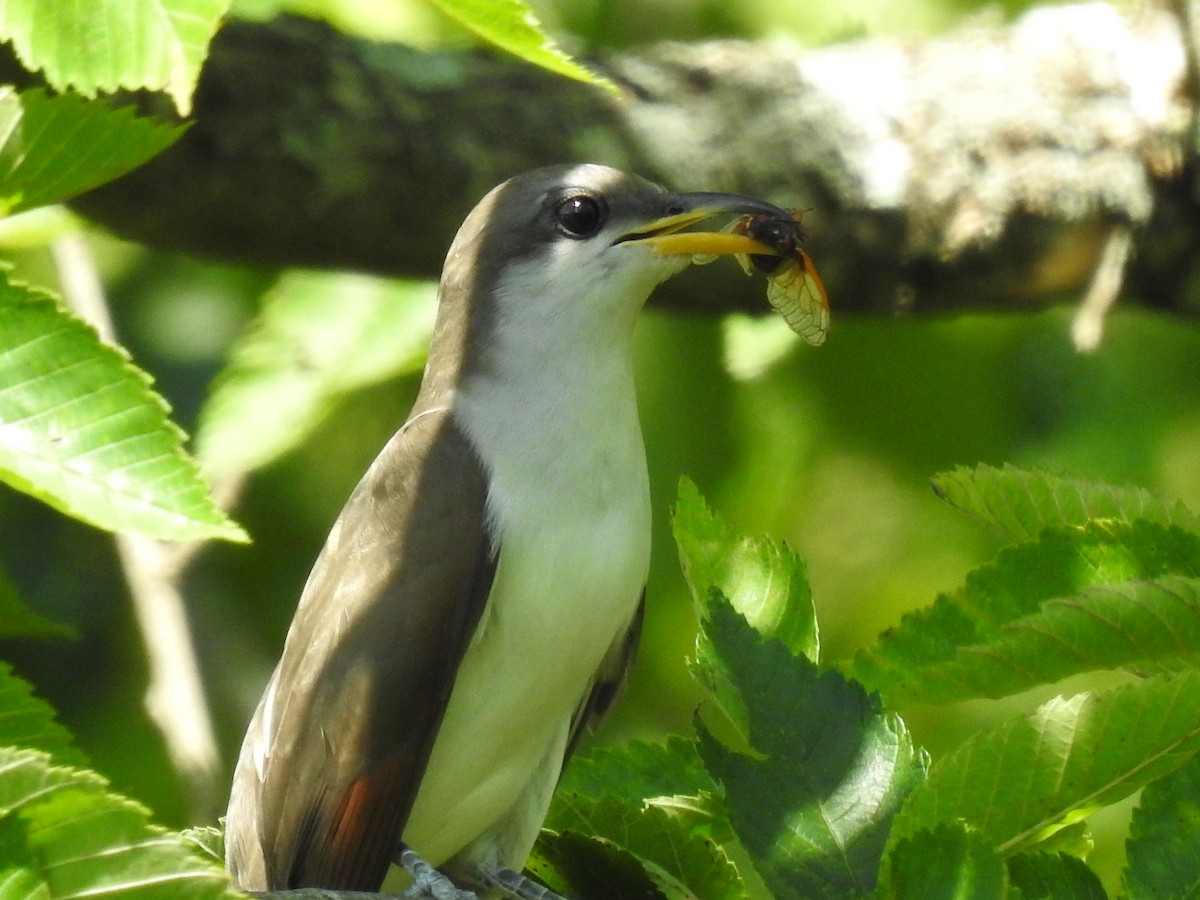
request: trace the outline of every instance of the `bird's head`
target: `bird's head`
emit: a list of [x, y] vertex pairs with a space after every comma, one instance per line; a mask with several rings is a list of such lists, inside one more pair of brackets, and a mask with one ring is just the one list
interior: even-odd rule
[[791, 214], [766, 202], [732, 194], [672, 192], [642, 178], [600, 165], [585, 164], [543, 168], [515, 176], [489, 192], [466, 218], [448, 252], [441, 284], [442, 305], [434, 348], [473, 358], [485, 357], [500, 327], [527, 337], [531, 344], [554, 345], [564, 338], [606, 341], [612, 334], [628, 334], [635, 316], [656, 285], [683, 269], [695, 255], [774, 254], [774, 249], [745, 235], [690, 229], [707, 220], [752, 214], [788, 219]]

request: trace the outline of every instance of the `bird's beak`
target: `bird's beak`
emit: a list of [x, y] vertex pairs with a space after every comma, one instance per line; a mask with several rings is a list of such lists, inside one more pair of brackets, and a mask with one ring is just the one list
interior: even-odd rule
[[634, 242], [651, 247], [657, 253], [667, 256], [687, 256], [762, 255], [779, 256], [778, 250], [746, 235], [724, 231], [684, 231], [691, 226], [719, 216], [765, 215], [774, 218], [791, 219], [791, 213], [766, 202], [738, 195], [706, 192], [674, 194], [668, 207], [668, 214], [622, 236], [615, 243]]

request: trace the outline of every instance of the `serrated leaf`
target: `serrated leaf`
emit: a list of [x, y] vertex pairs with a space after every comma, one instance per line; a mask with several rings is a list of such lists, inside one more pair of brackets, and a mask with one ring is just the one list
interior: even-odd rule
[[218, 867], [197, 856], [180, 838], [150, 824], [147, 810], [130, 800], [107, 792], [108, 784], [95, 773], [55, 766], [45, 755], [31, 750], [0, 748], [0, 818], [5, 868], [19, 871], [23, 888], [37, 883], [41, 896], [111, 898], [134, 895], [143, 900], [192, 900], [238, 896], [227, 888], [227, 878]]
[[747, 714], [750, 753], [732, 752], [698, 723], [700, 753], [711, 773], [722, 783], [732, 824], [766, 885], [778, 896], [857, 897], [873, 888], [892, 817], [906, 795], [923, 777], [925, 762], [898, 717], [884, 713], [878, 699], [834, 671], [821, 672], [808, 658], [793, 655], [780, 641], [762, 638], [719, 594], [714, 594], [709, 614], [702, 626], [703, 640], [713, 648], [705, 665], [722, 665], [725, 679], [740, 692]]
[[[1148, 658], [1182, 644], [1151, 619], [1169, 608], [1179, 628], [1191, 627], [1188, 605], [1169, 592], [1182, 589], [1182, 581], [1163, 582], [1165, 591], [1147, 585], [1171, 577], [1193, 578], [1200, 575], [1200, 536], [1173, 526], [1165, 526], [1143, 520], [1131, 523], [1106, 520], [1066, 529], [1046, 529], [1037, 543], [1003, 549], [994, 563], [971, 572], [962, 590], [939, 597], [931, 607], [906, 615], [899, 626], [884, 633], [874, 648], [859, 652], [850, 671], [893, 703], [950, 702], [977, 696], [1000, 696], [1100, 665], [1132, 663], [1144, 642]], [[1042, 628], [1075, 628], [1091, 610], [1103, 610], [1131, 632], [1122, 646], [1061, 647], [1043, 654], [1037, 652], [1062, 634], [1041, 635]], [[1088, 623], [1088, 633], [1108, 641], [1115, 632], [1100, 622]], [[1124, 598], [1138, 595], [1148, 608], [1120, 610]], [[992, 658], [1002, 649], [1009, 656]], [[1115, 587], [1137, 583], [1142, 587]]]
[[172, 97], [181, 115], [188, 114], [199, 71], [221, 18], [228, 10], [230, 0], [156, 0], [146, 3], [132, 3], [127, 0], [8, 0], [0, 5], [0, 38], [11, 41], [19, 58], [28, 69], [43, 71], [49, 84], [58, 90], [73, 89], [86, 96], [123, 89], [163, 91]]
[[1200, 746], [1200, 672], [1188, 672], [1178, 676], [1160, 676], [1100, 694], [1084, 693], [1051, 701], [1030, 714], [1012, 718], [992, 730], [977, 735], [931, 767], [926, 782], [914, 790], [893, 823], [892, 844], [917, 831], [958, 820], [976, 829], [1005, 855], [1029, 849], [1098, 808], [1115, 803], [1186, 762]]
[[48, 703], [33, 695], [31, 686], [15, 675], [6, 663], [0, 662], [0, 746], [12, 746], [40, 750], [51, 755], [59, 763], [70, 765], [85, 765], [86, 760], [82, 753], [74, 747], [71, 733], [57, 721], [55, 711]]
[[573, 759], [561, 783], [544, 826], [551, 833], [573, 832], [607, 840], [639, 859], [651, 877], [670, 898], [678, 890], [686, 890], [686, 896], [735, 900], [746, 895], [737, 871], [720, 844], [733, 838], [716, 785], [704, 768], [694, 745], [674, 736], [665, 745], [636, 742], [622, 748], [599, 747]]
[[[634, 741], [621, 747], [593, 746], [573, 756], [559, 783], [559, 788], [562, 793], [588, 798], [611, 796], [621, 798], [634, 809], [646, 802], [683, 805], [686, 799], [716, 794], [718, 787], [704, 767], [695, 744], [677, 736], [671, 736], [662, 744]], [[557, 795], [547, 819], [547, 827], [557, 830], [586, 830], [578, 805], [559, 804]], [[713, 813], [710, 807], [698, 811], [704, 818], [711, 818]], [[725, 831], [718, 839], [724, 839], [729, 832]]]
[[1169, 503], [1158, 499], [1144, 489], [1056, 476], [1040, 470], [1022, 470], [1009, 465], [999, 468], [982, 465], [973, 468], [960, 467], [934, 477], [932, 484], [935, 493], [949, 503], [970, 513], [999, 530], [1012, 541], [1033, 540], [1046, 526], [1081, 526], [1094, 519], [1114, 518], [1129, 521], [1141, 518], [1164, 525], [1178, 525], [1189, 530], [1200, 530], [1200, 517], [1180, 502]]
[[114, 108], [103, 102], [85, 100], [72, 94], [52, 96], [39, 89], [21, 92], [10, 86], [0, 85], [0, 216], [59, 202], [105, 183], [146, 162], [175, 141], [184, 129], [136, 116], [131, 108]]
[[765, 538], [752, 538], [736, 532], [708, 508], [694, 483], [685, 477], [680, 480], [672, 525], [683, 571], [696, 603], [701, 606], [711, 586], [718, 588], [760, 633], [780, 639], [793, 652], [817, 661], [819, 652], [817, 621], [804, 562], [787, 545]]
[[1127, 900], [1162, 900], [1166, 898], [1190, 898], [1200, 895], [1200, 757], [1194, 757], [1177, 770], [1149, 784], [1144, 790], [1132, 818], [1127, 846], [1127, 861], [1123, 879]]
[[570, 896], [574, 900], [675, 900], [679, 896], [662, 893], [639, 860], [610, 841], [568, 831], [554, 834], [544, 832], [527, 864], [527, 870], [539, 881], [558, 893]]
[[202, 857], [207, 858], [219, 866], [223, 866], [225, 858], [224, 833], [224, 817], [221, 821], [222, 827], [210, 826], [195, 826], [181, 830], [178, 837], [190, 845], [196, 853]]
[[168, 405], [150, 389], [150, 378], [131, 364], [125, 352], [102, 343], [91, 328], [62, 309], [51, 295], [9, 282], [6, 273], [0, 273], [0, 479], [69, 514], [110, 531], [132, 531], [167, 540], [214, 538], [244, 540], [246, 535], [215, 506], [195, 465], [182, 449], [183, 434], [167, 417]]
[[549, 71], [616, 91], [611, 82], [581, 65], [560, 49], [545, 33], [535, 14], [523, 0], [430, 0], [441, 10], [467, 28], [494, 45]]
[[18, 595], [17, 591], [5, 573], [0, 569], [0, 638], [71, 638], [77, 635], [76, 630], [67, 625], [55, 622], [40, 615], [24, 604]]
[[960, 647], [952, 660], [924, 668], [910, 687], [924, 698], [942, 702], [977, 697], [1000, 698], [1084, 672], [1123, 668], [1145, 671], [1183, 661], [1194, 662], [1200, 654], [1200, 579], [1169, 576], [1159, 579], [1085, 588], [1077, 596], [1048, 600], [1034, 613], [1002, 627], [994, 640]]
[[1008, 860], [1009, 881], [1020, 890], [1023, 900], [1107, 900], [1107, 895], [1099, 878], [1081, 859], [1066, 854], [1036, 853], [1021, 853]]
[[261, 316], [232, 351], [230, 364], [219, 377], [213, 393], [201, 414], [197, 443], [199, 456], [208, 471], [221, 473], [248, 471], [261, 467], [299, 444], [323, 420], [341, 394], [403, 373], [421, 370], [436, 314], [436, 287], [430, 283], [397, 281], [343, 273], [288, 272], [266, 296]]
[[1008, 900], [1008, 878], [1004, 860], [987, 841], [960, 824], [944, 824], [931, 829], [923, 830], [897, 843], [890, 852], [885, 878], [876, 895], [879, 900]]
[[[669, 804], [648, 803], [631, 803], [611, 795], [597, 797], [566, 793], [561, 803], [570, 809], [579, 827], [546, 830], [541, 840], [554, 844], [558, 834], [574, 832], [605, 841], [636, 858], [648, 876], [666, 896], [702, 897], [706, 900], [739, 900], [746, 895], [738, 874], [722, 845], [693, 825], [692, 817]], [[576, 892], [573, 886], [566, 894], [573, 896]], [[560, 821], [568, 818], [560, 811]]]

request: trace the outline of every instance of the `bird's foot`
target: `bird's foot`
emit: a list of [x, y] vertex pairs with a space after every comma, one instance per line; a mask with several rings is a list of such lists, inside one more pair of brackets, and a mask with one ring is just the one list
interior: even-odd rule
[[397, 861], [413, 877], [413, 883], [400, 896], [406, 900], [478, 900], [477, 895], [472, 891], [460, 889], [446, 876], [408, 847], [403, 847]]

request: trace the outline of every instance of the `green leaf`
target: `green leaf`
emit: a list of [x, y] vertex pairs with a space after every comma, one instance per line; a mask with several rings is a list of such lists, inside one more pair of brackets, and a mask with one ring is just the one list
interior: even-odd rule
[[[714, 796], [719, 789], [706, 772], [694, 745], [674, 736], [665, 746], [636, 742], [624, 748], [598, 748], [572, 761], [556, 794], [545, 827], [544, 838], [553, 841], [558, 833], [573, 832], [602, 839], [638, 858], [650, 878], [666, 895], [736, 900], [745, 894], [736, 869], [720, 844], [732, 837], [721, 802]], [[566, 894], [574, 896], [577, 892], [574, 885]]]
[[1062, 853], [1021, 853], [1008, 860], [1010, 882], [1021, 891], [1023, 900], [1107, 900], [1107, 895], [1099, 878], [1081, 859]]
[[977, 735], [931, 767], [926, 782], [913, 791], [893, 823], [892, 842], [947, 822], [961, 821], [978, 831], [1005, 855], [1032, 848], [1096, 809], [1121, 800], [1186, 762], [1200, 746], [1200, 671], [1177, 676], [1160, 676], [1100, 694], [1087, 693], [1053, 700], [1031, 713], [1010, 719], [991, 731]]
[[0, 570], [0, 638], [71, 638], [77, 636], [76, 630], [70, 626], [52, 621], [35, 612], [23, 603], [13, 585], [4, 572]]
[[1045, 527], [1070, 525], [1081, 526], [1094, 519], [1112, 518], [1130, 521], [1140, 518], [1166, 525], [1177, 525], [1192, 530], [1200, 530], [1200, 517], [1180, 502], [1169, 503], [1160, 500], [1141, 488], [1059, 477], [1040, 470], [1025, 471], [1006, 464], [1002, 469], [981, 465], [972, 469], [961, 467], [935, 477], [931, 485], [938, 496], [995, 527], [1013, 541], [1033, 540]]
[[582, 66], [556, 46], [543, 30], [535, 14], [523, 0], [430, 0], [441, 10], [467, 28], [489, 42], [527, 61], [557, 74], [604, 87], [615, 92], [616, 88], [611, 82]]
[[[997, 697], [1093, 668], [1135, 664], [1175, 655], [1188, 646], [1186, 631], [1195, 628], [1194, 587], [1186, 580], [1200, 575], [1200, 535], [1143, 520], [1132, 523], [1105, 520], [1067, 529], [1046, 529], [1037, 543], [1004, 549], [993, 564], [971, 572], [963, 589], [940, 597], [931, 607], [905, 616], [898, 627], [882, 634], [875, 648], [858, 653], [851, 668], [854, 675], [894, 703], [951, 702], [978, 696]], [[1155, 621], [1160, 614], [1168, 616], [1168, 622]], [[1105, 620], [1088, 621], [1094, 613]]]
[[82, 753], [74, 747], [72, 735], [56, 719], [56, 713], [48, 703], [33, 695], [31, 685], [14, 675], [8, 664], [0, 662], [0, 746], [16, 746], [40, 750], [53, 756], [57, 762], [72, 765], [85, 765], [86, 760]]
[[710, 772], [723, 784], [731, 822], [766, 885], [778, 896], [857, 897], [873, 888], [892, 815], [924, 774], [925, 756], [915, 749], [901, 719], [883, 712], [879, 700], [835, 671], [820, 672], [808, 658], [793, 655], [781, 641], [761, 637], [718, 592], [713, 594], [709, 615], [702, 625], [702, 642], [712, 645], [703, 666], [721, 665], [724, 679], [740, 693], [747, 715], [750, 752], [740, 754], [723, 745], [698, 722], [701, 755]]
[[436, 313], [436, 287], [430, 283], [397, 281], [340, 273], [287, 272], [267, 295], [262, 315], [232, 352], [231, 361], [202, 412], [197, 440], [199, 456], [208, 471], [221, 473], [249, 471], [267, 464], [303, 441], [325, 417], [341, 394], [404, 373], [418, 372], [423, 364]]
[[193, 461], [182, 450], [183, 435], [167, 417], [167, 404], [149, 387], [150, 378], [131, 364], [122, 350], [102, 343], [91, 328], [63, 310], [49, 294], [12, 283], [0, 271], [0, 479], [77, 518], [113, 531], [133, 531], [168, 540], [215, 538], [245, 540], [245, 534], [214, 505]]
[[1147, 786], [1133, 815], [1127, 847], [1127, 862], [1124, 876], [1125, 896], [1130, 900], [1162, 900], [1166, 898], [1191, 898], [1200, 896], [1200, 757], [1194, 757], [1182, 767]]
[[195, 826], [181, 830], [178, 835], [182, 840], [189, 844], [197, 855], [208, 859], [219, 866], [223, 866], [225, 858], [224, 833], [224, 817], [221, 821], [222, 827], [210, 826]]
[[[666, 896], [703, 897], [707, 900], [738, 900], [746, 895], [736, 869], [719, 843], [695, 828], [687, 815], [679, 815], [679, 809], [668, 803], [629, 804], [615, 797], [586, 797], [568, 794], [563, 801], [575, 809], [581, 827], [543, 832], [543, 840], [553, 846], [560, 835], [574, 833], [585, 834], [629, 854], [639, 862], [647, 876]], [[574, 883], [566, 892], [570, 897], [579, 893]]]
[[229, 5], [229, 0], [155, 0], [141, 4], [120, 0], [8, 0], [0, 5], [0, 39], [11, 40], [21, 62], [31, 70], [42, 70], [51, 87], [60, 90], [71, 88], [86, 96], [123, 89], [145, 89], [169, 93], [182, 116], [190, 111], [191, 97], [210, 41]]
[[1195, 662], [1200, 654], [1200, 579], [1169, 576], [1159, 579], [1085, 588], [1076, 596], [1045, 601], [1037, 612], [1002, 627], [995, 639], [958, 648], [956, 656], [946, 663], [933, 665], [919, 672], [919, 684], [909, 685], [927, 697], [944, 701], [958, 698], [1006, 696], [1087, 671], [1127, 668], [1143, 671], [1184, 661]]
[[0, 85], [0, 216], [59, 202], [105, 183], [146, 162], [175, 141], [184, 129], [136, 116], [130, 107], [112, 108], [107, 103], [86, 100], [71, 94], [52, 96], [39, 89], [19, 93], [12, 86]]
[[[573, 756], [560, 781], [560, 790], [573, 794], [595, 798], [610, 795], [620, 797], [637, 806], [648, 800], [659, 802], [717, 793], [718, 787], [705, 768], [694, 743], [671, 735], [664, 744], [635, 741], [621, 747], [598, 746], [589, 748]], [[547, 820], [547, 826], [559, 830], [580, 827], [583, 823], [578, 817], [578, 809], [555, 801]]]
[[220, 868], [194, 853], [182, 839], [150, 824], [146, 809], [127, 799], [107, 792], [107, 783], [95, 773], [54, 766], [44, 754], [24, 749], [0, 748], [0, 845], [3, 849], [5, 889], [11, 888], [12, 875], [32, 896], [105, 898], [135, 895], [140, 900], [203, 900], [238, 896], [227, 888], [227, 879]]
[[780, 639], [793, 652], [817, 661], [819, 650], [817, 622], [805, 564], [788, 546], [765, 538], [752, 538], [738, 534], [708, 508], [694, 483], [685, 477], [680, 480], [672, 524], [683, 571], [696, 603], [702, 604], [710, 588], [716, 586], [743, 616], [762, 634]]
[[875, 897], [881, 900], [1004, 900], [1008, 897], [1008, 879], [1004, 860], [988, 842], [960, 824], [942, 824], [932, 829], [925, 829], [898, 842], [891, 850], [885, 876]]
[[560, 833], [543, 832], [533, 854], [527, 863], [527, 870], [540, 882], [560, 894], [568, 895], [575, 900], [682, 900], [682, 895], [664, 893], [649, 875], [642, 863], [631, 854], [606, 839], [589, 837], [569, 831]]

